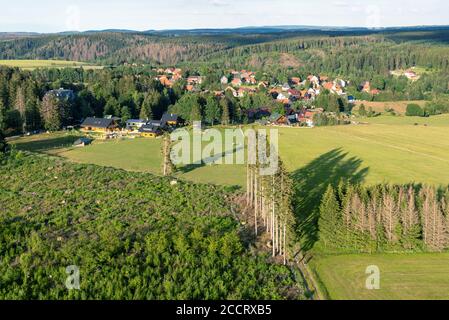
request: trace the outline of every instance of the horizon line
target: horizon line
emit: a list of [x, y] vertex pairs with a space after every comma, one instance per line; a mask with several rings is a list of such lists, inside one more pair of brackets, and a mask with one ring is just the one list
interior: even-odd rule
[[213, 27], [191, 28], [185, 28], [143, 29], [142, 30], [121, 28], [102, 28], [96, 29], [74, 30], [68, 30], [47, 32], [33, 31], [0, 31], [0, 34], [28, 33], [39, 34], [50, 34], [73, 33], [102, 32], [107, 31], [122, 31], [142, 33], [147, 32], [159, 32], [182, 31], [218, 30], [234, 30], [263, 28], [267, 29], [271, 28], [284, 29], [290, 28], [295, 29], [306, 28], [318, 30], [325, 28], [332, 29], [360, 29], [372, 31], [379, 31], [387, 29], [422, 28], [448, 28], [449, 24], [445, 25], [425, 24], [419, 25], [394, 25], [377, 27], [357, 26], [348, 26], [326, 25], [259, 25], [261, 26], [254, 25], [227, 27]]

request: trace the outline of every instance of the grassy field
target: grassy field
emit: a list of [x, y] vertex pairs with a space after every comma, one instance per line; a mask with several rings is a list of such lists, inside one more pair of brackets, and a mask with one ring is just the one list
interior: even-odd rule
[[[427, 118], [401, 117], [385, 116], [363, 119], [370, 124], [354, 126], [327, 127], [310, 129], [288, 128], [280, 128], [280, 151], [287, 168], [300, 180], [315, 187], [326, 186], [329, 182], [336, 183], [341, 179], [351, 179], [355, 182], [373, 184], [385, 182], [398, 183], [408, 183], [413, 182], [437, 185], [447, 185], [449, 181], [449, 141], [443, 137], [449, 137], [449, 115]], [[160, 139], [140, 139], [120, 141], [96, 142], [91, 146], [79, 149], [69, 148], [74, 139], [66, 141], [62, 135], [44, 135], [22, 138], [14, 142], [21, 149], [49, 153], [67, 158], [74, 161], [121, 168], [127, 170], [160, 173], [161, 169], [160, 148]], [[189, 166], [180, 169], [179, 176], [193, 181], [229, 185], [245, 185], [245, 166], [233, 165], [214, 165], [212, 166]]]
[[[83, 148], [73, 148], [72, 144], [79, 137], [76, 135], [72, 136], [65, 133], [54, 133], [50, 134], [44, 134], [17, 139], [9, 142], [15, 145], [20, 150], [24, 150], [45, 153], [65, 158], [78, 163], [89, 163], [132, 171], [147, 172], [155, 174], [161, 174], [161, 139], [145, 139], [141, 138], [125, 140], [96, 141], [90, 146]], [[246, 167], [242, 165], [200, 165], [198, 166], [185, 166], [180, 168], [176, 175], [180, 178], [195, 182], [232, 186], [244, 186], [246, 182]]]
[[[368, 255], [347, 255], [316, 257], [308, 264], [318, 276], [318, 280], [330, 299], [339, 300], [419, 300], [423, 299], [430, 300], [449, 300], [449, 253], [440, 254], [412, 254], [408, 255], [390, 254]], [[378, 266], [380, 270], [380, 290], [366, 290], [366, 280], [368, 276], [365, 272], [367, 267], [372, 265]]]
[[354, 111], [358, 110], [362, 104], [364, 105], [367, 112], [371, 107], [373, 111], [382, 113], [386, 111], [384, 110], [391, 109], [395, 110], [397, 113], [402, 114], [402, 115], [406, 113], [406, 109], [408, 104], [417, 104], [421, 106], [421, 107], [425, 107], [426, 101], [422, 100], [418, 100], [416, 101], [406, 101], [384, 102], [361, 101], [356, 101], [356, 107], [355, 105]]
[[[304, 179], [311, 179], [312, 184], [335, 182], [342, 178], [351, 178], [363, 183], [372, 184], [385, 182], [398, 183], [418, 182], [439, 185], [447, 185], [449, 181], [449, 141], [443, 137], [449, 137], [449, 115], [428, 118], [382, 117], [369, 119], [373, 122], [368, 125], [329, 127], [311, 129], [280, 129], [280, 143], [281, 154], [289, 170], [299, 174]], [[428, 123], [428, 126], [420, 125], [415, 127], [414, 122]]]
[[398, 126], [411, 126], [416, 125], [420, 126], [437, 127], [449, 127], [449, 115], [443, 115], [428, 117], [417, 117], [397, 116], [393, 116], [385, 115], [377, 117], [367, 118], [360, 118], [359, 120], [366, 123], [383, 125]]
[[53, 60], [0, 60], [0, 65], [11, 67], [16, 67], [20, 68], [24, 70], [33, 70], [39, 68], [78, 68], [82, 67], [86, 69], [100, 69], [104, 68], [100, 66], [91, 65], [87, 63], [71, 61]]

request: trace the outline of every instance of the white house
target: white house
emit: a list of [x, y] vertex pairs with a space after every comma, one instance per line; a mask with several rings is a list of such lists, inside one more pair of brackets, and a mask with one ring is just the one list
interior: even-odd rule
[[223, 76], [220, 81], [221, 83], [221, 84], [225, 85], [229, 83], [227, 82], [229, 82], [227, 77], [225, 76]]

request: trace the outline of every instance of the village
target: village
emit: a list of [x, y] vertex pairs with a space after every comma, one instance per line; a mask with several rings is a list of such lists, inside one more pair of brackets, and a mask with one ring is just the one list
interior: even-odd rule
[[[278, 106], [283, 106], [283, 110], [274, 110], [266, 106], [245, 110], [248, 119], [259, 125], [266, 126], [280, 126], [310, 128], [316, 127], [319, 117], [336, 117], [333, 113], [326, 112], [324, 108], [315, 105], [316, 98], [325, 91], [330, 94], [345, 98], [349, 104], [355, 104], [356, 99], [346, 93], [347, 81], [338, 78], [334, 79], [321, 75], [310, 75], [303, 79], [299, 76], [289, 78], [288, 82], [280, 84], [272, 84], [267, 81], [258, 81], [255, 71], [241, 70], [231, 70], [219, 79], [222, 89], [211, 92], [201, 87], [205, 77], [198, 75], [183, 76], [183, 69], [172, 67], [165, 69], [161, 68], [152, 70], [157, 74], [154, 79], [170, 90], [177, 81], [185, 81], [185, 92], [212, 94], [218, 99], [230, 94], [237, 99], [263, 92]], [[123, 122], [121, 118], [106, 115], [102, 118], [90, 117], [83, 120], [80, 125], [80, 130], [91, 137], [107, 139], [121, 138], [125, 137], [130, 138], [142, 137], [147, 138], [156, 138], [188, 123], [175, 113], [165, 112], [160, 120], [144, 119], [127, 119]], [[73, 99], [74, 91], [62, 89], [52, 90], [47, 93], [61, 99]], [[380, 90], [371, 88], [370, 81], [360, 84], [358, 91], [374, 95], [380, 94]], [[351, 124], [350, 115], [340, 115], [339, 121], [345, 124]], [[81, 146], [89, 144], [91, 139], [86, 138], [78, 140], [74, 145]]]

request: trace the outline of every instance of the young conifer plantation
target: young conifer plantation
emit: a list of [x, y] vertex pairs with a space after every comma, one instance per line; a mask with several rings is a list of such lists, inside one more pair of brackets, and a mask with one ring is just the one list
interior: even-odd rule
[[[1, 299], [115, 299], [138, 300], [173, 299], [305, 299], [303, 285], [293, 277], [289, 268], [268, 262], [268, 256], [251, 251], [241, 237], [242, 227], [233, 215], [230, 200], [233, 195], [224, 188], [180, 182], [173, 186], [167, 178], [89, 165], [71, 164], [57, 159], [22, 153], [14, 153], [2, 160], [0, 202], [2, 206], [0, 217], [0, 256], [1, 280], [0, 295]], [[66, 290], [66, 267], [72, 265], [80, 266], [80, 290]], [[285, 247], [278, 241], [278, 254], [282, 253]]]

